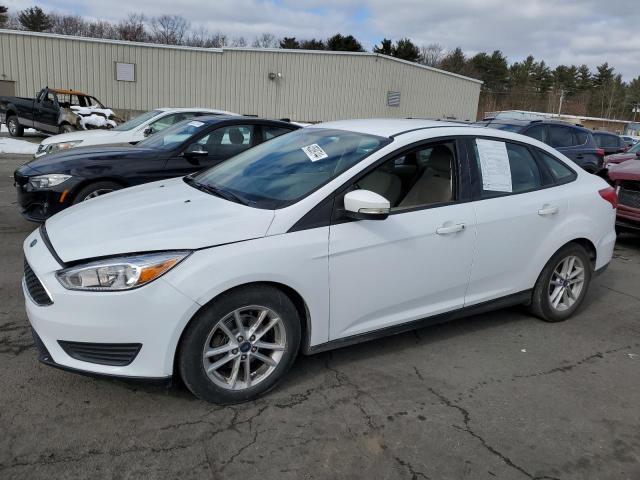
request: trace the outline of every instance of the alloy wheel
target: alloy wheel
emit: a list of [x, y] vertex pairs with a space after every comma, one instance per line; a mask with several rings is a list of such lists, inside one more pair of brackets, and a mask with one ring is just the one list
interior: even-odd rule
[[570, 255], [560, 261], [552, 273], [549, 284], [548, 294], [550, 306], [557, 311], [561, 312], [570, 309], [579, 299], [584, 287], [585, 279], [585, 267], [582, 260], [578, 256]]
[[115, 191], [112, 189], [97, 189], [87, 195], [83, 200], [84, 201], [109, 193]]
[[253, 305], [239, 308], [228, 314], [216, 324], [206, 339], [202, 354], [203, 367], [210, 380], [218, 386], [230, 390], [242, 390], [255, 386], [273, 373], [282, 358], [287, 342], [284, 324], [277, 313], [266, 307]]

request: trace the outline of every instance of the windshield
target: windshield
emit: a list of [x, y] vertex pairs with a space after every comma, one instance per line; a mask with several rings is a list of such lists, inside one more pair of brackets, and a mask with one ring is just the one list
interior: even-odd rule
[[204, 129], [207, 124], [197, 120], [185, 120], [165, 129], [158, 133], [136, 144], [143, 148], [149, 148], [163, 150], [171, 150], [177, 147], [184, 142]]
[[275, 209], [282, 208], [303, 198], [389, 142], [387, 138], [346, 131], [316, 128], [306, 128], [283, 135], [244, 152], [217, 166], [195, 175], [192, 180], [205, 187], [225, 192], [239, 199], [244, 203], [258, 208]]
[[115, 131], [128, 131], [137, 127], [152, 118], [162, 113], [162, 111], [158, 110], [153, 110], [144, 113], [129, 120], [112, 129]]
[[628, 151], [627, 149], [627, 153], [635, 153], [640, 152], [640, 143], [636, 143], [636, 144], [632, 146]]

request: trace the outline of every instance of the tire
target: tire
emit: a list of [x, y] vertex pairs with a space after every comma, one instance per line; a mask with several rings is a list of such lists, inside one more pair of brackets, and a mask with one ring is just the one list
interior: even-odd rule
[[118, 190], [123, 188], [123, 186], [117, 183], [108, 181], [101, 181], [92, 183], [82, 188], [75, 196], [73, 203], [74, 205], [98, 196]]
[[[200, 399], [222, 405], [239, 403], [255, 399], [273, 388], [285, 375], [295, 360], [300, 343], [301, 333], [300, 319], [293, 303], [282, 291], [270, 286], [257, 285], [230, 291], [216, 299], [198, 312], [185, 331], [179, 346], [177, 366], [182, 379], [189, 390]], [[258, 356], [269, 358], [274, 365], [268, 364]], [[283, 350], [272, 348], [263, 348], [259, 345], [277, 346]], [[242, 330], [238, 327], [236, 312], [239, 314]], [[253, 325], [257, 325], [254, 336], [251, 329]], [[218, 349], [221, 353], [213, 354], [213, 349]], [[267, 311], [264, 317], [259, 316], [263, 311]], [[247, 378], [247, 364], [249, 373]]]
[[76, 129], [72, 126], [69, 124], [64, 124], [60, 126], [60, 130], [59, 128], [61, 134], [68, 133], [76, 131]]
[[[541, 319], [548, 322], [560, 322], [569, 318], [578, 310], [586, 295], [592, 276], [592, 268], [591, 261], [587, 252], [583, 247], [576, 243], [570, 243], [559, 250], [548, 262], [542, 271], [535, 285], [531, 304], [529, 308], [532, 313]], [[563, 262], [569, 261], [573, 258], [573, 268], [564, 275], [563, 265], [571, 266]], [[579, 268], [583, 268], [582, 274], [576, 273]], [[563, 287], [567, 293], [560, 293]], [[565, 277], [572, 277], [567, 281]], [[581, 283], [580, 288], [575, 288]], [[555, 285], [551, 285], [552, 279]]]
[[18, 117], [14, 115], [8, 117], [6, 122], [9, 133], [12, 137], [22, 137], [24, 134], [24, 130], [23, 126], [19, 124]]

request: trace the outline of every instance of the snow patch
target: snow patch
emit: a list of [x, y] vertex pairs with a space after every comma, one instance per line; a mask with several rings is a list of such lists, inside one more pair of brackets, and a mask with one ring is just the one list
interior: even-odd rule
[[70, 108], [77, 114], [82, 115], [86, 115], [88, 116], [94, 114], [101, 114], [108, 118], [109, 117], [114, 116], [114, 112], [110, 109], [103, 109], [95, 107], [70, 106]]
[[93, 114], [92, 115], [79, 117], [81, 127], [86, 130], [88, 126], [92, 126], [98, 128], [106, 128], [109, 126], [113, 128], [117, 126], [116, 122], [99, 115]]
[[19, 140], [11, 138], [0, 137], [0, 153], [17, 154], [35, 154], [38, 148], [38, 145], [24, 140]]

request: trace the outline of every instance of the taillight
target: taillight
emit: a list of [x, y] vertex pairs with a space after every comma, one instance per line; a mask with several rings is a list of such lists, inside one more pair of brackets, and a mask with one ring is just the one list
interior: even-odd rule
[[613, 187], [607, 187], [609, 188], [602, 189], [598, 192], [602, 198], [610, 203], [614, 209], [616, 209], [618, 205], [618, 197], [616, 191]]
[[600, 148], [597, 148], [596, 151], [596, 155], [602, 157], [606, 156], [605, 155], [605, 150]]

